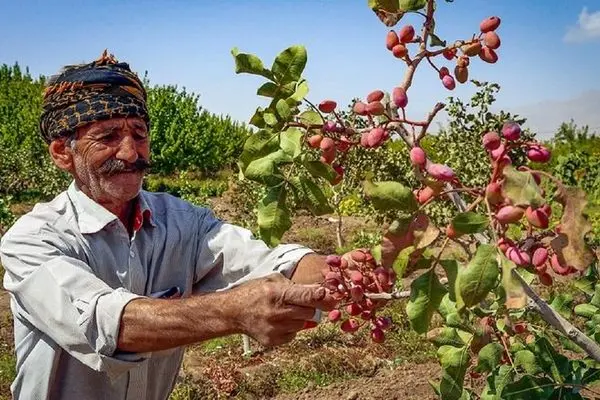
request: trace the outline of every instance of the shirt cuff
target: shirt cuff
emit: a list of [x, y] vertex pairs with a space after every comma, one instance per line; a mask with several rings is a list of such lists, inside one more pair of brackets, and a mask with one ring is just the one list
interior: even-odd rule
[[[99, 343], [97, 343], [96, 349], [100, 354], [111, 357], [117, 352], [119, 331], [120, 331], [121, 319], [125, 306], [132, 300], [145, 297], [140, 295], [134, 294], [122, 288], [119, 288], [108, 294], [99, 297], [96, 310]], [[130, 355], [124, 358], [126, 359], [139, 358], [132, 355]]]
[[276, 264], [275, 271], [283, 274], [286, 278], [290, 279], [294, 273], [299, 262], [306, 254], [316, 254], [312, 249], [289, 244], [291, 245], [280, 245], [273, 250], [276, 252], [281, 253], [277, 259], [278, 263]]

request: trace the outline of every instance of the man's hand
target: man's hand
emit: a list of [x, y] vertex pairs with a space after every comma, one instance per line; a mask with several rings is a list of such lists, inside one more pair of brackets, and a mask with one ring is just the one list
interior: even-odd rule
[[305, 327], [305, 323], [313, 318], [316, 308], [324, 310], [330, 310], [335, 306], [336, 302], [327, 292], [324, 288], [317, 285], [304, 285], [296, 284], [289, 280], [279, 273], [275, 273], [264, 278], [251, 281], [231, 290], [230, 297], [233, 301], [231, 311], [233, 320], [239, 330], [255, 339], [262, 345], [267, 347], [280, 345], [289, 342], [294, 339], [297, 333]]

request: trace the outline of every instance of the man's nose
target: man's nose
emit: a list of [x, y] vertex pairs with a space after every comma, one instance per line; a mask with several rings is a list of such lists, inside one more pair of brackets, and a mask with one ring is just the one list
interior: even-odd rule
[[121, 141], [119, 145], [119, 149], [116, 155], [116, 158], [130, 163], [134, 163], [138, 158], [138, 154], [135, 141], [131, 136], [127, 135]]

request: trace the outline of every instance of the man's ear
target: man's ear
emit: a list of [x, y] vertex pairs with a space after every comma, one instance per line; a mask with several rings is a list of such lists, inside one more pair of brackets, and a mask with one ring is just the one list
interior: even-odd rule
[[61, 169], [69, 172], [73, 172], [74, 166], [73, 155], [73, 151], [70, 146], [67, 145], [67, 138], [60, 138], [52, 141], [49, 146], [49, 152], [52, 159], [57, 166]]

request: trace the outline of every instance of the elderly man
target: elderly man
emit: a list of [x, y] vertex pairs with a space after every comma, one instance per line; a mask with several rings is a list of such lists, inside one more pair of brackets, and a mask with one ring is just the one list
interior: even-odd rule
[[95, 63], [66, 67], [48, 82], [44, 98], [40, 129], [55, 165], [71, 174], [74, 182], [51, 202], [36, 205], [31, 212], [19, 219], [1, 240], [0, 255], [5, 271], [4, 286], [11, 294], [18, 372], [11, 388], [15, 399], [167, 399], [172, 390], [182, 361], [184, 345], [227, 335], [245, 333], [268, 347], [291, 341], [299, 330], [312, 326], [315, 309], [330, 309], [335, 303], [318, 283], [325, 259], [300, 245], [283, 245], [270, 249], [246, 230], [217, 219], [212, 212], [169, 195], [141, 190], [144, 171], [149, 165], [150, 151], [145, 89], [126, 63], [120, 63], [105, 52]]

